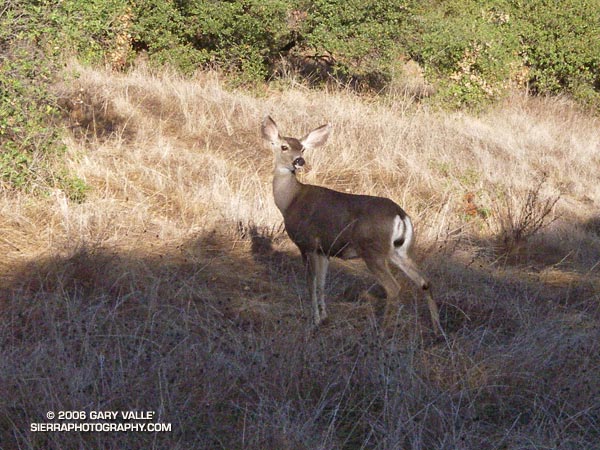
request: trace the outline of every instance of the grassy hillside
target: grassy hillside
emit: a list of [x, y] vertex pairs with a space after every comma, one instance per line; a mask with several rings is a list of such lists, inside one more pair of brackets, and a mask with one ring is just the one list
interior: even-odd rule
[[[72, 65], [77, 76], [55, 87], [64, 113], [68, 170], [89, 186], [85, 201], [75, 204], [59, 188], [44, 197], [2, 190], [0, 213], [0, 448], [266, 448], [299, 449], [377, 448], [384, 449], [600, 448], [600, 183], [600, 140], [598, 119], [582, 113], [565, 99], [513, 97], [482, 115], [433, 112], [402, 97], [369, 100], [349, 93], [307, 90], [300, 86], [251, 94], [226, 90], [217, 76], [202, 72], [192, 79], [140, 69], [121, 75]], [[390, 196], [409, 212], [417, 229], [416, 256], [431, 279], [449, 341], [434, 338], [419, 292], [399, 273], [403, 289], [396, 329], [384, 338], [364, 292], [382, 295], [361, 262], [335, 262], [326, 288], [332, 323], [316, 331], [310, 328], [310, 309], [300, 256], [285, 234], [271, 195], [271, 155], [260, 143], [259, 123], [269, 113], [289, 135], [296, 136], [329, 121], [335, 131], [327, 147], [306, 156], [309, 167], [301, 179], [345, 191]], [[174, 429], [166, 433], [31, 433], [30, 422], [44, 422], [47, 410], [149, 410]]]

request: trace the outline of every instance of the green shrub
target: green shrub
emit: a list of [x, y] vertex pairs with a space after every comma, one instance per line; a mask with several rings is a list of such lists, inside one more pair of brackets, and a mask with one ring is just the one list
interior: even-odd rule
[[27, 38], [32, 39], [48, 54], [55, 56], [74, 55], [84, 63], [100, 64], [106, 62], [116, 44], [116, 38], [126, 26], [120, 18], [124, 17], [129, 10], [128, 0], [24, 0], [22, 8], [28, 12], [28, 21], [26, 33]]
[[403, 48], [399, 44], [401, 38], [405, 33], [405, 26], [409, 13], [406, 1], [392, 0], [340, 0], [315, 0], [306, 7], [307, 16], [301, 28], [301, 34], [305, 47], [314, 55], [327, 54], [334, 63], [332, 70], [334, 75], [344, 81], [355, 81], [368, 87], [382, 88], [381, 84], [389, 81], [393, 66], [403, 53]]
[[283, 63], [312, 80], [332, 79], [360, 88], [381, 89], [391, 80], [395, 68], [410, 56], [424, 68], [428, 80], [438, 88], [434, 101], [445, 106], [477, 107], [501, 98], [512, 86], [527, 87], [535, 94], [569, 93], [584, 103], [597, 106], [600, 87], [600, 0], [432, 0], [424, 2], [417, 0], [142, 0], [134, 2], [130, 0], [29, 0], [30, 8], [40, 18], [44, 10], [51, 13], [36, 25], [36, 40], [46, 42], [45, 49], [71, 50], [83, 61], [109, 64], [118, 69], [126, 68], [138, 52], [145, 52], [152, 63], [173, 66], [188, 74], [201, 67], [218, 68], [243, 83], [267, 80], [277, 76]]
[[152, 63], [160, 65], [170, 65], [188, 74], [192, 73], [197, 69], [209, 61], [209, 53], [205, 50], [194, 45], [192, 41], [194, 33], [189, 30], [182, 8], [186, 2], [182, 1], [176, 2], [169, 0], [165, 1], [157, 0], [144, 0], [133, 4], [132, 45], [138, 52], [143, 51], [147, 53]]
[[[44, 33], [43, 20], [39, 15], [40, 9], [38, 3], [8, 4], [0, 18], [0, 187], [6, 189], [17, 189], [43, 193], [50, 187], [58, 187], [66, 180], [77, 183], [76, 178], [65, 173], [59, 176], [52, 173], [60, 164], [60, 160], [65, 150], [57, 124], [59, 117], [57, 101], [50, 88], [56, 76], [59, 72], [58, 61], [48, 56], [52, 52], [45, 52], [38, 42], [47, 37]], [[66, 191], [67, 196], [71, 196], [71, 191]], [[78, 200], [82, 197], [77, 193]]]
[[345, 81], [352, 79], [366, 80], [389, 77], [389, 64], [397, 52], [397, 39], [401, 32], [401, 25], [407, 13], [404, 1], [394, 0], [377, 1], [373, 0], [315, 0], [241, 0], [237, 1], [191, 0], [175, 2], [161, 2], [149, 0], [135, 6], [134, 45], [149, 52], [150, 58], [160, 62], [168, 62], [187, 71], [199, 66], [217, 67], [235, 76], [242, 81], [262, 81], [271, 77], [276, 73], [280, 60], [286, 60], [296, 66], [304, 64], [316, 69], [325, 56], [326, 75], [333, 75]]
[[[510, 36], [511, 24], [510, 15], [506, 9], [506, 2], [499, 0], [482, 2], [478, 1], [451, 0], [442, 3], [436, 8], [415, 7], [414, 13], [425, 15], [419, 17], [423, 22], [422, 28], [415, 31], [423, 36], [414, 43], [422, 47], [419, 51], [432, 63], [441, 70], [453, 71], [464, 57], [464, 51], [468, 49], [474, 41], [491, 48], [496, 44], [501, 44], [506, 47], [506, 52], [510, 53], [516, 44], [514, 37]], [[496, 53], [487, 52], [488, 59], [494, 56], [503, 57], [502, 53]], [[495, 48], [492, 52], [501, 52]]]
[[265, 79], [268, 74], [268, 65], [291, 39], [291, 32], [286, 20], [291, 5], [285, 0], [246, 0], [230, 2], [221, 2], [201, 0], [191, 0], [183, 3], [186, 28], [190, 34], [190, 41], [194, 46], [203, 50], [207, 56], [207, 61], [224, 69], [242, 76], [246, 80], [254, 80]]
[[21, 188], [49, 183], [47, 161], [60, 159], [62, 145], [55, 124], [59, 114], [50, 86], [60, 70], [62, 58], [72, 55], [89, 64], [107, 64], [122, 71], [143, 51], [152, 64], [173, 66], [188, 74], [200, 68], [215, 67], [232, 75], [237, 83], [263, 81], [277, 77], [283, 62], [313, 81], [332, 80], [355, 87], [380, 90], [391, 80], [396, 67], [409, 57], [424, 67], [427, 80], [437, 88], [431, 101], [450, 107], [479, 107], [502, 97], [511, 87], [528, 87], [533, 94], [570, 94], [584, 104], [600, 109], [600, 0], [428, 0], [228, 0], [24, 0], [10, 2], [0, 10], [0, 137], [3, 151], [0, 160], [1, 185]]
[[409, 54], [425, 67], [428, 76], [438, 87], [437, 101], [453, 106], [476, 106], [501, 98], [510, 86], [528, 87], [533, 94], [568, 93], [588, 104], [600, 107], [600, 0], [451, 0], [443, 2], [416, 2], [412, 5], [411, 34], [414, 38], [405, 41]]
[[471, 1], [451, 0], [431, 9], [431, 5], [415, 7], [421, 20], [416, 20], [413, 31], [419, 38], [409, 44], [411, 53], [415, 59], [425, 66], [427, 75], [439, 86], [437, 100], [455, 107], [479, 105], [497, 99], [502, 96], [508, 86], [513, 70], [518, 64], [518, 36], [514, 31], [514, 19], [510, 15], [506, 1]]
[[568, 92], [580, 99], [600, 107], [600, 0], [564, 0], [558, 1], [542, 0], [526, 1], [512, 0], [521, 21], [519, 32], [522, 43], [522, 55], [524, 63], [530, 68], [529, 84], [534, 93], [553, 93]]

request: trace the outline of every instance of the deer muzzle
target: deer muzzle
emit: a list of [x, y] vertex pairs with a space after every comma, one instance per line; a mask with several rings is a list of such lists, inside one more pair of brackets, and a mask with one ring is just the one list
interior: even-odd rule
[[305, 162], [305, 160], [301, 157], [299, 157], [293, 160], [293, 165], [295, 169], [304, 166]]

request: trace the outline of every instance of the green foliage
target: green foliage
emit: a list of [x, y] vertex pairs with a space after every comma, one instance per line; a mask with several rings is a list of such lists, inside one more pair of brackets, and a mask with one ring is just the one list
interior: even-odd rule
[[188, 72], [199, 66], [216, 67], [236, 76], [241, 81], [262, 81], [274, 75], [281, 58], [301, 65], [303, 61], [308, 65], [324, 56], [328, 72], [344, 79], [367, 77], [371, 74], [388, 75], [390, 61], [397, 52], [396, 40], [401, 32], [401, 24], [407, 13], [404, 0], [353, 0], [349, 1], [335, 0], [241, 0], [237, 1], [189, 0], [174, 2], [160, 2], [156, 0], [148, 0], [135, 5], [134, 45], [147, 51], [151, 59], [161, 63], [168, 62]]
[[18, 188], [25, 186], [28, 180], [28, 169], [32, 163], [31, 157], [27, 153], [21, 152], [13, 147], [12, 143], [8, 142], [3, 144], [2, 154], [0, 152], [0, 179], [12, 186]]
[[274, 60], [278, 54], [293, 37], [286, 21], [291, 5], [285, 0], [245, 0], [233, 2], [220, 2], [200, 0], [191, 0], [185, 3], [184, 13], [186, 17], [186, 26], [192, 32], [191, 42], [206, 52], [208, 61], [226, 70], [238, 73], [248, 80], [264, 79], [268, 74], [268, 64]]
[[396, 68], [407, 58], [412, 58], [424, 68], [428, 79], [437, 89], [432, 101], [444, 106], [459, 107], [479, 107], [500, 98], [512, 87], [526, 87], [536, 94], [567, 92], [584, 103], [598, 107], [600, 87], [600, 0], [430, 0], [425, 2], [418, 0], [138, 0], [25, 0], [29, 20], [28, 35], [51, 53], [73, 52], [81, 60], [93, 63], [108, 63], [118, 70], [127, 67], [138, 53], [144, 52], [153, 64], [173, 66], [186, 73], [202, 68], [217, 68], [229, 74], [240, 84], [276, 78], [283, 64], [296, 70], [313, 81], [333, 78], [355, 87], [379, 90], [391, 81]]
[[51, 123], [57, 112], [52, 97], [45, 88], [45, 82], [49, 76], [49, 67], [45, 66], [41, 57], [25, 42], [10, 40], [11, 48], [4, 51], [0, 58], [1, 67], [0, 76], [0, 136], [2, 151], [0, 159], [0, 176], [3, 183], [13, 187], [23, 187], [35, 179], [35, 168], [39, 166], [39, 161], [49, 154], [60, 152], [62, 148], [58, 134]]
[[530, 85], [535, 93], [558, 93], [566, 91], [589, 103], [600, 105], [600, 0], [572, 0], [552, 1], [546, 0], [526, 1], [512, 0], [516, 10], [520, 13], [521, 25], [519, 32], [522, 43], [522, 55], [525, 63], [530, 69]]
[[501, 98], [511, 87], [527, 88], [534, 94], [568, 93], [581, 102], [600, 111], [600, 0], [428, 0], [225, 0], [11, 0], [0, 9], [0, 187], [42, 191], [51, 187], [63, 189], [72, 200], [80, 201], [85, 197], [86, 185], [59, 168], [64, 150], [59, 133], [60, 112], [51, 89], [66, 55], [91, 64], [107, 64], [118, 70], [126, 68], [139, 53], [145, 53], [152, 64], [173, 66], [186, 74], [207, 66], [227, 72], [236, 83], [256, 83], [276, 77], [283, 63], [314, 81], [334, 79], [357, 88], [379, 90], [392, 80], [395, 69], [408, 57], [418, 62], [437, 91], [429, 101], [448, 107], [480, 107]]
[[600, 108], [600, 0], [530, 0], [451, 0], [443, 2], [414, 2], [412, 8], [411, 35], [416, 37], [405, 42], [410, 55], [425, 67], [429, 78], [439, 87], [437, 99], [444, 104], [454, 106], [475, 106], [498, 99], [512, 86], [527, 87], [535, 94], [569, 93], [583, 102]]
[[70, 0], [56, 1], [46, 0], [41, 8], [50, 8], [51, 13], [47, 19], [50, 30], [61, 30], [60, 34], [54, 38], [58, 45], [70, 49], [82, 62], [95, 63], [102, 63], [107, 53], [114, 44], [114, 39], [119, 31], [119, 17], [126, 13], [127, 2], [123, 0]]
[[56, 186], [64, 192], [68, 199], [76, 203], [82, 203], [86, 198], [87, 194], [90, 190], [90, 186], [85, 183], [82, 179], [65, 171], [58, 171], [55, 182]]
[[0, 18], [0, 188], [16, 189], [40, 192], [59, 185], [66, 179], [76, 180], [66, 174], [59, 176], [53, 175], [53, 169], [66, 149], [62, 143], [57, 122], [59, 115], [56, 98], [49, 89], [58, 71], [58, 61], [48, 56], [50, 52], [45, 52], [38, 43], [45, 36], [42, 18], [38, 15], [40, 8], [37, 3], [29, 3], [19, 9], [12, 8], [8, 4]]
[[333, 69], [335, 74], [343, 78], [360, 77], [375, 80], [374, 74], [389, 80], [392, 62], [401, 55], [398, 43], [404, 31], [404, 25], [409, 13], [405, 1], [393, 0], [351, 0], [347, 1], [333, 0], [317, 0], [310, 3], [306, 20], [301, 31], [306, 44], [315, 54], [328, 53], [336, 63]]
[[241, 82], [264, 80], [276, 74], [281, 60], [288, 62], [304, 75], [336, 78], [341, 81], [378, 89], [391, 79], [394, 65], [402, 58], [411, 57], [423, 66], [430, 81], [438, 87], [435, 101], [446, 106], [478, 106], [501, 98], [509, 88], [527, 86], [536, 94], [567, 92], [590, 104], [596, 104], [600, 86], [598, 60], [600, 53], [600, 0], [531, 0], [456, 0], [423, 2], [415, 0], [267, 0], [239, 0], [235, 1], [193, 0], [167, 1], [147, 0], [133, 4], [132, 47], [145, 50], [153, 61], [172, 64], [187, 72], [199, 67], [217, 67], [236, 76]]
[[416, 21], [414, 31], [421, 38], [410, 43], [410, 50], [414, 57], [426, 67], [428, 74], [440, 87], [438, 97], [443, 103], [453, 106], [473, 106], [493, 100], [501, 96], [511, 76], [511, 71], [517, 62], [517, 56], [519, 43], [518, 36], [511, 31], [511, 18], [505, 1], [472, 1], [453, 0], [442, 3], [432, 10], [430, 6], [422, 6], [422, 22]]
[[181, 9], [182, 2], [154, 0], [145, 0], [133, 3], [132, 44], [137, 50], [146, 52], [153, 63], [161, 65], [167, 64], [189, 74], [208, 61], [209, 57], [206, 51], [192, 44], [192, 35], [188, 30], [185, 18]]

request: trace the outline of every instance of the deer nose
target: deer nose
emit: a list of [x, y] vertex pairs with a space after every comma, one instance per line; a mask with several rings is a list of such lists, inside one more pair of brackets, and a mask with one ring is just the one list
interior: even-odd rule
[[301, 157], [297, 157], [299, 158], [294, 159], [293, 163], [294, 167], [301, 167], [305, 164], [305, 160]]

